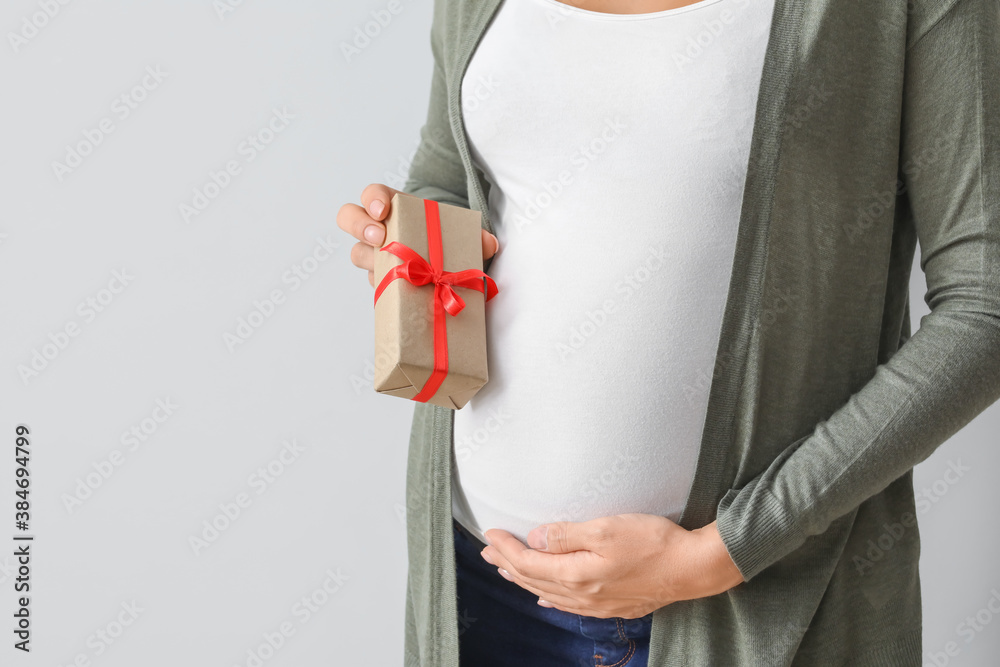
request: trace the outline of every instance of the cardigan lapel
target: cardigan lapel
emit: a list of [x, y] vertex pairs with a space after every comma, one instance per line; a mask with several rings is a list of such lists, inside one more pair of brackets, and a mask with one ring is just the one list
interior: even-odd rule
[[472, 4], [473, 9], [470, 18], [471, 24], [459, 32], [466, 37], [457, 54], [457, 61], [451, 69], [451, 79], [448, 85], [449, 96], [457, 99], [457, 104], [449, 104], [449, 109], [459, 109], [458, 113], [451, 114], [450, 121], [454, 136], [467, 173], [475, 176], [469, 180], [470, 198], [470, 207], [482, 213], [483, 226], [489, 233], [494, 233], [482, 182], [472, 162], [464, 121], [462, 116], [461, 83], [474, 52], [486, 30], [488, 23], [492, 20], [503, 0], [478, 0]]
[[794, 75], [802, 21], [804, 0], [774, 0], [772, 22], [762, 70], [734, 257], [714, 369], [710, 386], [706, 419], [695, 477], [679, 525], [688, 529], [703, 527], [714, 520], [719, 499], [727, 488], [737, 416], [746, 406], [739, 403], [756, 398], [743, 390], [750, 347], [756, 344], [769, 234], [784, 129], [787, 125], [786, 110]]

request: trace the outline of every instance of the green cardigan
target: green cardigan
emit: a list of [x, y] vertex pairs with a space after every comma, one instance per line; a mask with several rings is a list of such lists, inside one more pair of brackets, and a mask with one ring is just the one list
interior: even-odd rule
[[[921, 662], [921, 606], [912, 468], [1000, 397], [1000, 1], [991, 0], [776, 0], [760, 89], [734, 261], [714, 372], [705, 382], [709, 405], [695, 480], [680, 524], [689, 530], [718, 520], [719, 532], [746, 581], [721, 595], [669, 605], [654, 612], [649, 666], [918, 666]], [[450, 488], [454, 412], [419, 402], [414, 407], [407, 466], [408, 583], [405, 612], [405, 665], [435, 667], [458, 666], [459, 623], [475, 623], [457, 608]], [[489, 231], [488, 182], [470, 158], [459, 99], [462, 73], [501, 0], [436, 0], [431, 35], [435, 63], [427, 122], [404, 191], [480, 211]], [[930, 310], [911, 337], [908, 297], [910, 271], [918, 239]]]

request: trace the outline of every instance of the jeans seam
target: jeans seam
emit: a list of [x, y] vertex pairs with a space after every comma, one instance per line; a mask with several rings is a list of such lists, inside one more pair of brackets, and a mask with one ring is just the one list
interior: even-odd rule
[[621, 617], [615, 617], [615, 619], [619, 635], [621, 639], [628, 642], [628, 649], [625, 656], [619, 661], [606, 667], [621, 667], [629, 662], [635, 651], [636, 647], [636, 643], [625, 635], [624, 630], [624, 625]]

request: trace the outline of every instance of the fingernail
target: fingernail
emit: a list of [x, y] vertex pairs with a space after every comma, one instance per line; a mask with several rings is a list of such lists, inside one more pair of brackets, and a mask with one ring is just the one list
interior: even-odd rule
[[540, 531], [534, 532], [529, 536], [529, 546], [538, 550], [543, 550], [547, 549], [547, 534], [548, 526], [543, 526]]
[[547, 607], [552, 607], [553, 605], [547, 601], [540, 598], [537, 602], [540, 606]]
[[496, 254], [499, 250], [499, 242], [498, 238], [494, 235], [490, 235], [493, 236], [494, 244], [494, 254]]
[[498, 568], [500, 574], [506, 579], [510, 581], [513, 581], [513, 579], [509, 572], [502, 568]]
[[377, 218], [379, 216], [380, 216], [384, 209], [384, 205], [381, 201], [376, 199], [371, 202], [369, 207], [372, 215]]
[[363, 232], [366, 239], [373, 244], [377, 244], [380, 242], [382, 235], [381, 229], [376, 225], [368, 225]]
[[481, 555], [485, 561], [493, 565], [494, 563], [484, 549], [481, 553]]

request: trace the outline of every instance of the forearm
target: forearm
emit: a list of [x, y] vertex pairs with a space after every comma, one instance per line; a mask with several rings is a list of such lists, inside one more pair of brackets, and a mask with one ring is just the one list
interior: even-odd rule
[[872, 379], [830, 418], [818, 424], [813, 432], [788, 450], [744, 488], [730, 491], [719, 504], [718, 530], [731, 555], [746, 579], [802, 544], [807, 537], [824, 532], [832, 521], [878, 493], [928, 455], [1000, 397], [1000, 314], [966, 309], [934, 312], [925, 317], [920, 328], [886, 364], [879, 365]]

